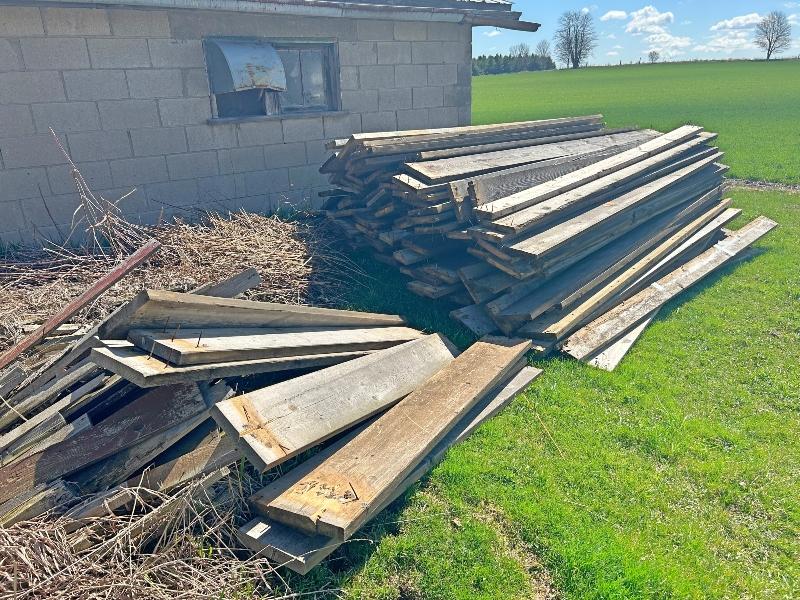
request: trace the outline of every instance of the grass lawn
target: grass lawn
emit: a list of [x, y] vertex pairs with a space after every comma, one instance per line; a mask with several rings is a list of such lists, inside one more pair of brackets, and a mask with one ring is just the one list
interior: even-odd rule
[[800, 60], [764, 62], [749, 61], [647, 65], [484, 76], [473, 78], [473, 119], [476, 124], [547, 118], [594, 113], [603, 113], [609, 126], [639, 126], [667, 130], [689, 122], [703, 125], [707, 130], [719, 133], [719, 146], [727, 152], [726, 162], [731, 166], [731, 177], [800, 184]]
[[[289, 583], [294, 592], [343, 587], [347, 597], [401, 599], [535, 598], [553, 591], [564, 598], [787, 598], [800, 596], [800, 257], [800, 195], [738, 190], [732, 196], [745, 213], [734, 226], [763, 213], [782, 225], [757, 245], [767, 252], [711, 278], [665, 308], [615, 373], [606, 373], [567, 359], [546, 361], [544, 375], [502, 413], [449, 453], [447, 459], [403, 500], [395, 504], [328, 561], [306, 578], [290, 577]], [[401, 311], [417, 326], [445, 332], [464, 345], [471, 338], [446, 318], [448, 306], [421, 300], [405, 291], [403, 279], [385, 266], [358, 257], [370, 276], [365, 289], [353, 289], [355, 307], [372, 310]]]

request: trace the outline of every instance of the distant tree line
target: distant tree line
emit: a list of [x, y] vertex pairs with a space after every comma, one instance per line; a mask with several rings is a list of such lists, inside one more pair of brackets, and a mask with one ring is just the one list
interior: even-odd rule
[[477, 75], [506, 73], [526, 71], [538, 71], [555, 69], [556, 66], [551, 56], [549, 42], [542, 39], [533, 51], [524, 42], [510, 47], [508, 54], [483, 55], [473, 58], [472, 63], [472, 74]]

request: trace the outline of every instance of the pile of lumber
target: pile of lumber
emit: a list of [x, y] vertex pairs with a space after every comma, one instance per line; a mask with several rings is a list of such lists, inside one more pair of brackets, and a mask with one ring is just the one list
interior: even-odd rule
[[[530, 341], [489, 335], [462, 353], [443, 335], [428, 335], [407, 326], [400, 316], [251, 301], [234, 297], [260, 281], [248, 270], [226, 281], [187, 293], [146, 289], [81, 336], [36, 376], [20, 383], [12, 365], [0, 377], [3, 394], [0, 410], [0, 528], [38, 517], [57, 518], [71, 549], [81, 556], [96, 555], [117, 537], [107, 517], [134, 514], [146, 523], [135, 530], [135, 546], [163, 536], [170, 518], [177, 510], [175, 492], [205, 492], [237, 470], [228, 468], [240, 461], [269, 482], [248, 499], [251, 511], [236, 515], [240, 544], [301, 573], [307, 572], [431, 468], [449, 448], [498, 411], [541, 372], [525, 364]], [[73, 330], [63, 324], [71, 312], [65, 309], [4, 356], [7, 362]], [[117, 270], [114, 279], [141, 262], [141, 253]], [[0, 564], [18, 564], [0, 551]], [[309, 459], [307, 451], [319, 446], [324, 447]]]
[[[724, 196], [722, 153], [710, 143], [717, 137], [697, 126], [685, 125], [665, 134], [650, 130], [604, 130], [599, 116], [443, 129], [360, 134], [328, 144], [334, 152], [321, 168], [335, 187], [324, 193], [326, 212], [356, 245], [374, 248], [376, 259], [395, 266], [411, 279], [407, 288], [424, 297], [450, 300], [462, 306], [450, 314], [479, 335], [497, 332], [530, 339], [538, 352], [545, 355], [557, 349], [603, 368], [613, 369], [662, 304], [742, 253], [776, 224], [763, 217], [734, 233], [724, 227], [741, 213]], [[622, 310], [639, 303], [639, 310]]]

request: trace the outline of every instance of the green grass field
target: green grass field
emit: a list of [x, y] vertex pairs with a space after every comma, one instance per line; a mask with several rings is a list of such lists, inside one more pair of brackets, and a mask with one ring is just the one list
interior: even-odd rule
[[476, 124], [559, 117], [593, 113], [603, 113], [609, 126], [616, 127], [635, 125], [665, 130], [687, 123], [702, 124], [707, 130], [719, 133], [719, 146], [727, 152], [726, 163], [731, 165], [731, 177], [800, 184], [800, 60], [789, 61], [755, 62], [750, 61], [643, 65], [487, 76], [473, 78], [473, 119]]
[[[800, 194], [736, 189], [731, 195], [744, 212], [733, 228], [762, 213], [781, 225], [757, 245], [764, 253], [715, 275], [667, 306], [614, 373], [603, 372], [570, 360], [555, 359], [540, 363], [546, 373], [504, 411], [450, 453], [441, 465], [308, 577], [288, 576], [288, 587], [297, 594], [326, 588], [348, 598], [420, 600], [535, 598], [800, 598]], [[474, 115], [478, 123], [603, 112], [612, 124], [636, 123], [666, 129], [688, 120], [719, 131], [737, 176], [800, 181], [798, 145], [799, 108], [788, 105], [790, 92], [799, 98], [800, 63], [748, 64], [725, 63], [608, 69], [477, 78]], [[406, 291], [404, 277], [363, 255], [354, 257], [368, 274], [352, 291], [352, 307], [405, 314], [414, 326], [444, 333], [463, 346], [473, 338], [447, 318], [448, 305], [420, 299]]]

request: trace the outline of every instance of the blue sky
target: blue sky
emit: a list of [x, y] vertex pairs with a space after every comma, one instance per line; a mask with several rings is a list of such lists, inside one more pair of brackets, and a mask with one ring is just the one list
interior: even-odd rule
[[764, 53], [753, 45], [754, 26], [760, 17], [773, 10], [781, 10], [788, 16], [793, 26], [793, 47], [781, 56], [800, 56], [800, 1], [778, 0], [728, 0], [722, 1], [700, 0], [674, 0], [654, 2], [607, 1], [598, 0], [594, 3], [519, 0], [514, 3], [514, 10], [522, 11], [522, 19], [542, 23], [538, 33], [530, 33], [479, 27], [473, 28], [473, 55], [503, 53], [513, 44], [525, 42], [533, 48], [543, 37], [551, 41], [560, 14], [571, 9], [589, 11], [594, 18], [600, 42], [589, 64], [615, 64], [619, 62], [634, 62], [644, 58], [651, 49], [657, 50], [666, 60], [747, 58], [760, 57]]

